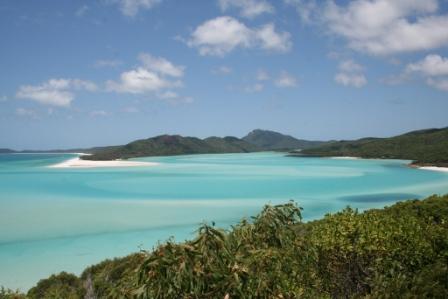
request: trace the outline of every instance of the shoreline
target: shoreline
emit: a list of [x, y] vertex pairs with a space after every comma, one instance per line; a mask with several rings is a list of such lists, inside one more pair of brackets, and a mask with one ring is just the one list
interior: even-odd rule
[[[80, 159], [80, 157], [70, 159], [66, 160], [59, 163], [48, 166], [48, 168], [102, 168], [125, 167], [132, 167], [155, 166], [161, 163], [151, 162], [136, 161], [114, 160], [102, 161], [84, 160]], [[79, 155], [85, 155], [84, 153]]]
[[412, 166], [412, 165], [409, 167], [417, 168], [423, 170], [435, 171], [440, 172], [444, 172], [448, 173], [448, 167], [429, 166], [417, 166], [419, 165]]
[[331, 159], [342, 160], [356, 160], [361, 159], [363, 158], [352, 156], [336, 156], [332, 157], [328, 157]]

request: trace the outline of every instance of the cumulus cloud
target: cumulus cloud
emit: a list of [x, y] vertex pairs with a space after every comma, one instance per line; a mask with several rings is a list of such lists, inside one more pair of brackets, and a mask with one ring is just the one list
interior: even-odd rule
[[163, 77], [156, 73], [142, 67], [138, 67], [138, 68], [124, 72], [120, 75], [120, 79], [118, 82], [114, 81], [107, 81], [106, 85], [108, 90], [117, 92], [122, 93], [141, 94], [149, 92], [156, 91], [166, 88], [174, 87], [177, 84]]
[[133, 17], [138, 14], [138, 12], [142, 9], [146, 10], [150, 9], [157, 4], [161, 2], [161, 0], [116, 0], [113, 2], [116, 2], [119, 6], [121, 11], [124, 15], [129, 17]]
[[200, 54], [204, 55], [223, 56], [228, 53], [237, 48], [259, 48], [271, 51], [280, 52], [286, 52], [290, 50], [292, 46], [290, 39], [290, 34], [287, 32], [276, 32], [274, 24], [267, 24], [259, 28], [249, 28], [243, 23], [230, 16], [222, 16], [207, 21], [196, 28], [187, 42], [188, 46], [198, 48]]
[[448, 75], [448, 58], [441, 57], [440, 55], [430, 54], [432, 55], [427, 55], [424, 59], [418, 62], [409, 64], [406, 68], [406, 72], [418, 72], [428, 76], [435, 76]]
[[408, 78], [412, 74], [419, 74], [425, 78], [427, 85], [440, 90], [444, 91], [448, 91], [448, 58], [442, 57], [439, 55], [434, 54], [430, 54], [421, 60], [417, 62], [408, 64], [403, 72], [400, 77]]
[[184, 75], [185, 66], [176, 65], [163, 57], [155, 57], [147, 53], [141, 53], [139, 57], [141, 65], [135, 68], [121, 73], [120, 77], [118, 81], [107, 81], [106, 86], [107, 90], [120, 93], [139, 94], [144, 94], [153, 93], [158, 97], [164, 99], [174, 99], [180, 97], [170, 89], [175, 88], [182, 87], [184, 83], [180, 80]]
[[175, 77], [181, 77], [184, 75], [184, 71], [185, 67], [183, 66], [177, 66], [172, 63], [166, 59], [161, 57], [155, 57], [147, 53], [143, 53], [139, 55], [139, 59], [147, 69], [150, 69], [161, 74], [170, 76]]
[[364, 69], [361, 65], [354, 62], [354, 61], [350, 59], [348, 60], [342, 61], [339, 66], [339, 68], [341, 71], [348, 72], [362, 72]]
[[287, 32], [276, 32], [274, 24], [270, 23], [263, 26], [256, 31], [256, 39], [258, 39], [260, 43], [260, 47], [264, 49], [269, 50], [281, 52], [286, 52], [290, 50], [292, 46], [292, 42], [290, 40], [291, 35]]
[[308, 19], [312, 18], [314, 22], [324, 24], [329, 32], [347, 40], [349, 47], [358, 51], [374, 55], [388, 55], [398, 53], [433, 49], [448, 45], [448, 15], [440, 14], [438, 0], [358, 0], [350, 1], [346, 4], [338, 4], [333, 0], [326, 1], [322, 4], [314, 0], [284, 0], [288, 3], [296, 5], [298, 9], [308, 6]]
[[363, 74], [353, 74], [343, 73], [339, 73], [335, 75], [335, 81], [340, 84], [346, 86], [352, 86], [358, 88], [359, 88], [367, 84], [367, 80]]
[[324, 12], [324, 18], [328, 25], [329, 30], [347, 39], [350, 47], [356, 50], [376, 55], [384, 55], [403, 52], [426, 50], [448, 45], [448, 15], [435, 15], [438, 9], [438, 4], [436, 0], [397, 0], [393, 1], [385, 0], [356, 0], [345, 6], [340, 6], [331, 1], [326, 5]]
[[275, 85], [278, 87], [283, 88], [287, 88], [296, 87], [298, 84], [297, 79], [293, 76], [285, 71], [283, 71], [280, 75], [275, 81]]
[[339, 84], [346, 86], [350, 86], [358, 88], [362, 87], [367, 84], [367, 79], [363, 73], [364, 67], [357, 63], [352, 60], [346, 60], [339, 63], [339, 72], [335, 75], [334, 80]]
[[275, 12], [273, 6], [264, 0], [219, 0], [219, 5], [222, 11], [224, 12], [232, 8], [239, 9], [241, 17], [253, 18], [262, 14]]
[[96, 91], [97, 87], [93, 82], [77, 79], [51, 79], [39, 85], [26, 85], [20, 86], [16, 94], [17, 98], [33, 100], [41, 104], [63, 107], [69, 107], [75, 96], [74, 91], [77, 90]]

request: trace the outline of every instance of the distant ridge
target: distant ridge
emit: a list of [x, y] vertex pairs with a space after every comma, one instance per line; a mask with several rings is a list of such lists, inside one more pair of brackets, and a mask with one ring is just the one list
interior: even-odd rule
[[254, 130], [241, 139], [251, 144], [255, 145], [265, 150], [287, 150], [306, 149], [314, 147], [319, 146], [325, 143], [321, 141], [313, 141], [303, 140], [297, 139], [289, 135], [285, 135], [277, 132], [266, 130], [258, 129]]
[[161, 135], [154, 137], [135, 141], [125, 145], [111, 148], [106, 148], [98, 151], [94, 151], [93, 155], [81, 157], [84, 159], [93, 160], [104, 160], [125, 159], [137, 157], [152, 156], [166, 156], [171, 155], [194, 154], [219, 153], [241, 153], [258, 151], [262, 149], [235, 137], [210, 137], [205, 139], [201, 139], [194, 137], [185, 137], [178, 135]]
[[0, 154], [10, 153], [14, 153], [16, 151], [10, 150], [12, 149], [0, 148]]
[[375, 138], [371, 137], [354, 140], [328, 141], [329, 142], [302, 140], [273, 131], [257, 129], [240, 139], [232, 136], [222, 137], [210, 137], [203, 139], [192, 137], [185, 137], [178, 135], [163, 135], [131, 142], [125, 145], [117, 146], [96, 147], [87, 149], [57, 150], [45, 151], [16, 151], [4, 148], [0, 149], [0, 153], [6, 154], [11, 153], [71, 153], [78, 152], [89, 153], [93, 155], [81, 157], [85, 159], [96, 160], [105, 160], [126, 159], [138, 157], [192, 154], [223, 153], [244, 153], [271, 150], [288, 151], [294, 156], [312, 156], [316, 157], [339, 156], [354, 156], [364, 158], [379, 158], [412, 160], [414, 165], [423, 166], [439, 166], [448, 167], [448, 127], [440, 129], [436, 128], [413, 131], [398, 136], [387, 138]]
[[365, 138], [353, 141], [339, 141], [324, 145], [314, 148], [304, 150], [297, 155], [320, 156], [353, 156], [365, 158], [375, 158], [402, 159], [413, 160], [415, 165], [423, 165], [448, 166], [448, 128], [437, 128], [414, 131], [397, 136], [388, 138]]

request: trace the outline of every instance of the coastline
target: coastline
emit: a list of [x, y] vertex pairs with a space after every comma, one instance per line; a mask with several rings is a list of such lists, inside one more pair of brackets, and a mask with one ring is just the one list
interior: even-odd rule
[[[87, 160], [80, 159], [80, 157], [74, 157], [76, 158], [69, 159], [59, 163], [48, 166], [50, 168], [96, 168], [129, 167], [133, 167], [154, 166], [159, 165], [159, 163], [153, 162], [132, 161], [118, 160], [101, 161]], [[81, 153], [80, 153], [80, 155], [86, 155]]]

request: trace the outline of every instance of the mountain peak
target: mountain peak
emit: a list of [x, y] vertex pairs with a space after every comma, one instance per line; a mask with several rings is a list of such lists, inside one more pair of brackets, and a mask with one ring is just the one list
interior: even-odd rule
[[255, 129], [243, 138], [246, 142], [253, 144], [261, 148], [268, 150], [284, 150], [303, 149], [312, 147], [320, 145], [322, 142], [302, 140], [297, 139], [289, 135], [284, 134], [269, 130]]

